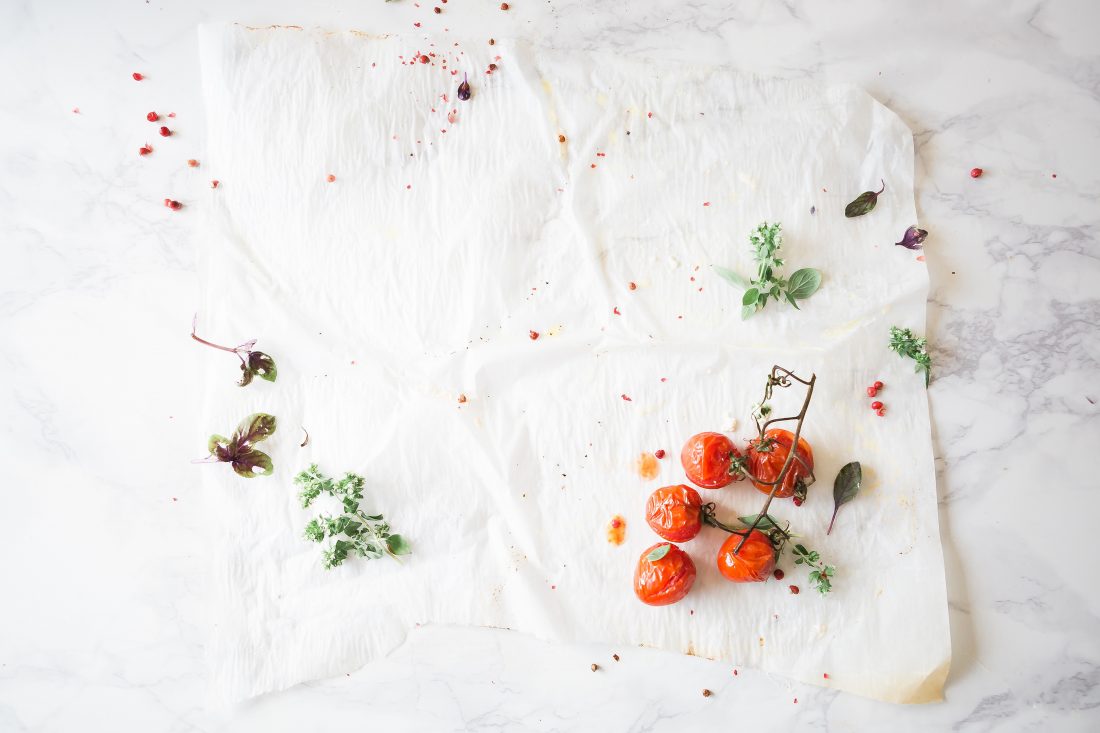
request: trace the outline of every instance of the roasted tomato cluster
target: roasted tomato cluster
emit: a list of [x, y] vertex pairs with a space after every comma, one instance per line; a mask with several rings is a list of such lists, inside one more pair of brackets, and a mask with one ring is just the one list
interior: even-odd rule
[[[639, 558], [634, 577], [634, 590], [639, 599], [648, 605], [661, 606], [677, 602], [688, 594], [696, 578], [696, 567], [690, 556], [675, 544], [693, 540], [707, 524], [731, 533], [717, 553], [716, 563], [721, 576], [733, 582], [764, 582], [775, 572], [779, 548], [768, 534], [756, 528], [750, 532], [726, 526], [714, 517], [714, 504], [705, 504], [698, 491], [684, 483], [658, 488], [647, 500], [645, 510], [646, 521], [656, 534], [666, 541], [651, 546]], [[775, 493], [776, 498], [792, 498], [799, 505], [813, 474], [813, 452], [808, 442], [800, 437], [795, 446], [795, 435], [788, 430], [773, 429], [748, 444], [743, 454], [726, 435], [714, 432], [703, 432], [691, 437], [681, 450], [681, 461], [688, 480], [697, 486], [707, 489], [718, 489], [750, 476], [756, 489], [770, 494], [789, 459], [790, 465]]]

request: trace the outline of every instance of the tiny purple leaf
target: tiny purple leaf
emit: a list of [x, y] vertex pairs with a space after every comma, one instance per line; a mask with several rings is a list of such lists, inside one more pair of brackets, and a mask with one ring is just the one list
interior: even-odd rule
[[865, 215], [875, 208], [878, 196], [885, 190], [885, 183], [881, 180], [882, 188], [878, 191], [867, 191], [861, 194], [854, 200], [845, 207], [845, 217], [852, 218]]
[[918, 250], [922, 249], [922, 244], [928, 234], [927, 230], [920, 229], [914, 226], [910, 226], [906, 231], [901, 241], [894, 244], [912, 250]]

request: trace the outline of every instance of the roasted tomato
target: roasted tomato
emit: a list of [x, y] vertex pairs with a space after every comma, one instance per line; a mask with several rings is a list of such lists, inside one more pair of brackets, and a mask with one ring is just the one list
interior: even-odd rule
[[[639, 558], [634, 577], [634, 590], [637, 596], [642, 602], [652, 606], [663, 606], [677, 602], [688, 594], [696, 578], [696, 568], [690, 556], [674, 544], [664, 542], [655, 544], [643, 552]], [[652, 554], [657, 557], [653, 560], [649, 559]], [[660, 550], [667, 547], [662, 556]]]
[[701, 487], [711, 489], [721, 488], [741, 477], [730, 471], [731, 460], [742, 456], [727, 436], [714, 432], [703, 432], [691, 437], [684, 446], [681, 452], [681, 460], [688, 479], [693, 483]]
[[[766, 432], [763, 441], [755, 440], [750, 443], [747, 453], [748, 459], [747, 468], [758, 481], [754, 481], [755, 488], [764, 493], [770, 493], [773, 487], [763, 482], [777, 480], [794, 442], [794, 434], [787, 430], [773, 429]], [[789, 498], [798, 493], [800, 497], [805, 495], [804, 486], [800, 487], [812, 473], [813, 465], [813, 455], [811, 447], [804, 439], [800, 437], [797, 451], [789, 470], [775, 495], [780, 498]]]
[[776, 564], [776, 553], [769, 537], [759, 530], [753, 530], [738, 553], [733, 552], [744, 535], [731, 534], [722, 545], [717, 556], [717, 565], [720, 572], [727, 579], [734, 582], [764, 582], [771, 576]]
[[673, 542], [685, 542], [694, 538], [700, 531], [702, 524], [702, 499], [696, 490], [686, 485], [681, 484], [659, 488], [651, 494], [647, 501], [645, 511], [648, 524], [663, 539]]

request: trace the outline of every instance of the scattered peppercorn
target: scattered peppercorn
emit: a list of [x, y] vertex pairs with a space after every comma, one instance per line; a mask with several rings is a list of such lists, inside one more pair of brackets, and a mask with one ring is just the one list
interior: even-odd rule
[[465, 394], [460, 394], [458, 398], [458, 403], [462, 404], [467, 402], [467, 398]]
[[167, 126], [162, 126], [159, 130], [159, 134], [164, 137], [172, 136], [172, 132]]
[[217, 189], [219, 185], [220, 181], [216, 179], [215, 179], [211, 181], [211, 188], [213, 189]]
[[880, 381], [875, 381], [873, 385], [876, 391], [884, 388], [884, 383]]
[[983, 173], [983, 169], [975, 167], [970, 172], [970, 176], [973, 178], [977, 178], [981, 177]]
[[622, 400], [625, 401], [631, 401], [633, 400], [629, 396], [624, 393], [624, 394], [621, 395]]
[[146, 145], [139, 149], [139, 155], [143, 156], [151, 154], [154, 150], [150, 146]]
[[597, 664], [593, 663], [592, 665], [591, 663], [591, 671], [594, 672], [598, 670], [599, 668]]
[[199, 161], [195, 159], [188, 159], [187, 163], [189, 167], [190, 167], [194, 168], [199, 166]]
[[537, 340], [540, 336], [539, 332], [532, 330], [530, 331], [529, 332], [529, 338], [532, 340]]
[[489, 45], [495, 45], [495, 39], [491, 38], [489, 40]]
[[160, 120], [159, 114], [154, 111], [152, 111], [147, 114], [147, 121], [154, 122]]
[[795, 496], [792, 500], [795, 506], [797, 507], [802, 505], [803, 501], [803, 499], [797, 496]]
[[884, 404], [880, 401], [875, 401], [871, 403], [871, 409], [874, 410], [878, 410], [882, 408]]
[[709, 689], [703, 688], [702, 693], [703, 697], [709, 697], [713, 694], [712, 693]]
[[635, 282], [631, 281], [632, 282], [629, 282], [628, 286], [631, 291], [637, 290], [637, 286]]
[[173, 210], [178, 210], [182, 208], [182, 204], [180, 202], [166, 198], [164, 201], [165, 206]]
[[790, 585], [789, 588], [791, 594], [799, 594], [800, 591], [798, 586], [794, 585]]
[[438, 14], [442, 13], [442, 9], [437, 6], [433, 8], [433, 12], [436, 14]]
[[329, 174], [326, 179], [329, 183], [335, 182], [336, 178], [334, 174]]
[[658, 459], [662, 459], [665, 457], [666, 453], [663, 449], [658, 449], [660, 450], [655, 451], [654, 456]]
[[877, 393], [877, 390], [872, 386], [867, 388], [867, 395], [870, 397], [875, 397]]
[[880, 417], [884, 417], [886, 415], [886, 411], [885, 408], [881, 408], [877, 410], [876, 411], [876, 415]]
[[137, 72], [132, 73], [132, 78], [137, 81], [141, 81], [144, 78], [142, 74]]
[[613, 654], [612, 656], [613, 660], [617, 662], [618, 660], [619, 662], [620, 658], [618, 654]]
[[505, 11], [509, 10], [509, 4], [505, 2], [506, 3], [501, 3], [500, 8], [501, 10]]
[[419, 58], [420, 63], [425, 64], [429, 63], [429, 59], [430, 60], [428, 56], [422, 54]]
[[829, 679], [829, 677], [828, 673], [823, 673], [823, 678], [825, 679]]
[[563, 134], [559, 134], [558, 139], [559, 143], [565, 143], [566, 141], [566, 136]]
[[778, 580], [782, 580], [785, 574], [782, 569], [776, 568], [773, 573], [774, 577]]
[[489, 71], [493, 71], [497, 70], [497, 65], [494, 63], [490, 63], [488, 67]]

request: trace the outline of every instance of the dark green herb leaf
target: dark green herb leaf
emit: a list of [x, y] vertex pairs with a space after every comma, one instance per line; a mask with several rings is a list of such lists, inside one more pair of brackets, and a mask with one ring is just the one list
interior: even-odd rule
[[787, 292], [789, 299], [794, 300], [805, 299], [817, 291], [821, 283], [821, 274], [818, 270], [811, 268], [802, 268], [793, 273], [787, 285]]
[[[766, 530], [772, 529], [778, 527], [772, 519], [768, 516], [763, 516], [757, 525], [757, 529]], [[742, 516], [738, 518], [746, 527], [750, 527], [756, 520], [759, 515], [752, 515]]]
[[871, 191], [867, 191], [861, 194], [845, 207], [845, 217], [852, 218], [865, 215], [875, 208], [878, 196], [885, 190], [885, 184], [882, 180], [882, 188], [877, 192]]
[[911, 250], [918, 250], [922, 249], [922, 244], [928, 234], [927, 230], [920, 229], [914, 226], [910, 226], [906, 231], [901, 241], [894, 244], [897, 246], [902, 246]]
[[834, 498], [834, 509], [827, 533], [830, 534], [840, 507], [853, 499], [860, 492], [862, 481], [862, 474], [861, 465], [857, 460], [843, 466], [835, 479], [833, 492]]
[[750, 306], [756, 303], [760, 296], [758, 289], [754, 287], [750, 287], [744, 294], [742, 300], [742, 304], [745, 306]]
[[745, 289], [749, 288], [751, 285], [749, 280], [741, 275], [727, 268], [715, 266], [714, 269], [717, 274], [735, 286]]
[[645, 556], [648, 561], [654, 562], [658, 561], [665, 557], [671, 549], [672, 545], [667, 543], [665, 543], [656, 547]]
[[389, 551], [395, 555], [403, 555], [410, 554], [411, 550], [407, 542], [399, 535], [390, 535], [386, 540], [386, 544]]

